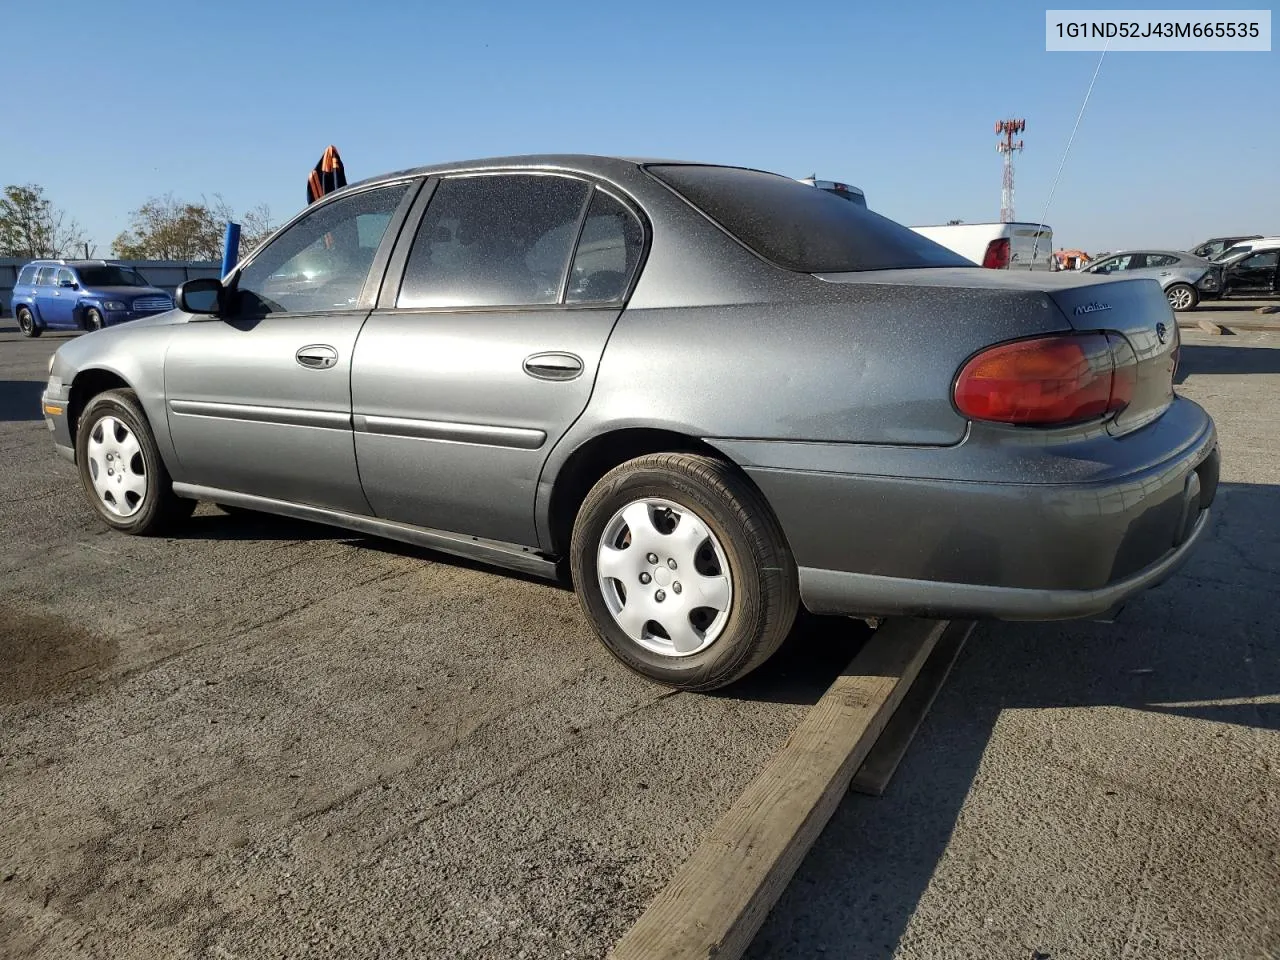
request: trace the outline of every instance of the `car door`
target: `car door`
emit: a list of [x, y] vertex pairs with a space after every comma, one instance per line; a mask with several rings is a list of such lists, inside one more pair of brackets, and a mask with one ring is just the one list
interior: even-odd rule
[[41, 322], [46, 326], [57, 326], [56, 319], [58, 313], [57, 306], [58, 298], [55, 297], [57, 268], [52, 266], [43, 266], [37, 271], [33, 296], [35, 311]]
[[79, 297], [76, 280], [71, 270], [59, 267], [55, 274], [48, 298], [48, 305], [44, 312], [46, 322], [52, 327], [75, 327], [74, 309]]
[[357, 475], [351, 425], [350, 390], [351, 359], [359, 330], [374, 302], [397, 231], [421, 182], [419, 178], [372, 186], [317, 202], [258, 251], [228, 279], [223, 311], [219, 317], [197, 317], [175, 328], [165, 359], [165, 384], [169, 426], [183, 481], [201, 486], [356, 513], [368, 513]]
[[632, 285], [646, 235], [640, 218], [618, 193], [576, 176], [523, 172], [449, 176], [425, 189], [395, 254], [379, 304], [359, 336], [352, 373], [352, 397], [357, 459], [366, 498], [379, 518], [521, 545], [535, 545], [534, 502], [537, 479], [550, 450], [586, 407], [604, 347]]
[[1269, 295], [1275, 288], [1277, 266], [1280, 261], [1280, 250], [1269, 250], [1254, 253], [1246, 256], [1225, 270], [1224, 285], [1228, 293], [1235, 295]]

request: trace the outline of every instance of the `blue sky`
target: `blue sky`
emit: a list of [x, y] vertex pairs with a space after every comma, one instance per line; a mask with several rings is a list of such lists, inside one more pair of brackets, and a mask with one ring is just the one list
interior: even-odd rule
[[[183, 199], [219, 192], [239, 210], [266, 201], [277, 223], [304, 205], [306, 174], [329, 142], [338, 145], [352, 179], [422, 163], [522, 152], [600, 152], [742, 163], [800, 177], [815, 173], [863, 186], [873, 209], [908, 224], [998, 219], [1001, 169], [992, 124], [1004, 116], [1026, 117], [1025, 150], [1016, 157], [1017, 218], [1037, 220], [1099, 54], [1044, 51], [1044, 4], [886, 3], [471, 3], [227, 1], [199, 6], [152, 0], [59, 0], [59, 25], [9, 38], [4, 69], [10, 114], [0, 156], [0, 184], [34, 181], [85, 227], [101, 255], [145, 198], [170, 192]], [[1108, 53], [1049, 213], [1056, 244], [1093, 251], [1145, 244], [1183, 248], [1207, 236], [1236, 231], [1280, 233], [1280, 54], [1271, 53]], [[1198, 9], [1248, 6], [1200, 2]]]

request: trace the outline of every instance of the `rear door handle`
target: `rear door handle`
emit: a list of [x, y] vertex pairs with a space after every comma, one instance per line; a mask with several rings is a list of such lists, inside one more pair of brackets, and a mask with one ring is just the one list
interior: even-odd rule
[[524, 360], [523, 369], [529, 376], [539, 379], [555, 381], [573, 380], [582, 374], [584, 367], [583, 361], [575, 355], [562, 352], [544, 352], [529, 356]]
[[329, 345], [307, 345], [299, 349], [295, 355], [297, 362], [302, 366], [313, 369], [327, 369], [336, 365], [338, 358], [337, 350]]

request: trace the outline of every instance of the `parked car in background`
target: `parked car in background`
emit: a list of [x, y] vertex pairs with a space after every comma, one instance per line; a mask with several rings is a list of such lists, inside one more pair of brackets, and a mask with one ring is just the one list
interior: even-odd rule
[[1215, 265], [1221, 275], [1222, 293], [1223, 297], [1266, 298], [1280, 295], [1280, 239], [1254, 241], [1237, 253]]
[[1127, 278], [1151, 277], [1159, 282], [1172, 308], [1177, 311], [1193, 310], [1201, 300], [1217, 298], [1221, 292], [1221, 273], [1210, 261], [1185, 252], [1166, 250], [1130, 250], [1116, 252], [1088, 264], [1084, 269], [1087, 274], [1122, 274]]
[[1243, 235], [1239, 236], [1212, 238], [1194, 247], [1189, 251], [1192, 255], [1212, 260], [1229, 248], [1241, 242], [1260, 238], [1260, 235]]
[[1058, 262], [1053, 250], [1053, 232], [1050, 226], [1031, 223], [967, 223], [910, 227], [913, 231], [955, 252], [975, 264], [993, 269], [1057, 270]]
[[1216, 426], [1203, 408], [1174, 392], [1179, 340], [1170, 307], [1154, 282], [1067, 274], [1017, 275], [982, 269], [897, 222], [785, 176], [735, 167], [578, 156], [534, 156], [414, 168], [347, 186], [306, 207], [222, 279], [194, 279], [179, 288], [177, 310], [64, 342], [53, 356], [42, 406], [56, 451], [77, 465], [84, 494], [104, 524], [126, 534], [155, 534], [189, 516], [197, 500], [308, 519], [554, 578], [567, 571], [600, 641], [626, 666], [655, 681], [692, 691], [721, 687], [764, 663], [788, 635], [801, 604], [815, 614], [1062, 620], [1095, 617], [1172, 575], [1206, 530], [1219, 476]]
[[19, 273], [12, 297], [12, 309], [22, 334], [28, 337], [38, 337], [44, 330], [95, 330], [164, 312], [173, 308], [173, 300], [165, 291], [149, 284], [143, 276], [132, 268], [102, 260], [37, 260], [25, 265]]

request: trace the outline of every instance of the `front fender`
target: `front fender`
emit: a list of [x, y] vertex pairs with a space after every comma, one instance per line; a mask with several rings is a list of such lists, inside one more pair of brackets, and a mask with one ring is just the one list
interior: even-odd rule
[[104, 374], [123, 382], [135, 393], [147, 417], [162, 458], [173, 479], [179, 479], [179, 463], [169, 430], [164, 383], [164, 358], [172, 331], [172, 325], [152, 325], [136, 327], [132, 325], [105, 328], [65, 342], [56, 352], [50, 376], [69, 385], [72, 408], [81, 410], [86, 398], [77, 391], [93, 388], [95, 379], [101, 380]]

